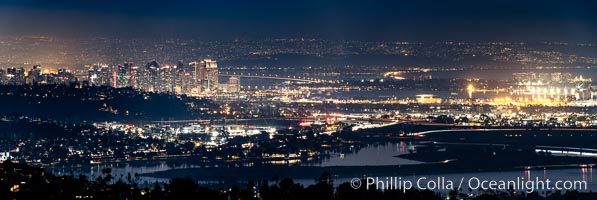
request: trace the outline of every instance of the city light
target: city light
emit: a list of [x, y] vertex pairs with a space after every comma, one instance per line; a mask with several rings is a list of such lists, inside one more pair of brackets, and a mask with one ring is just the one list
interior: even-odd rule
[[[0, 197], [7, 199], [177, 199], [196, 198], [222, 200], [323, 199], [327, 200], [372, 199], [597, 199], [593, 170], [597, 163], [597, 53], [597, 1], [502, 1], [498, 3], [449, 1], [426, 2], [387, 1], [239, 2], [215, 1], [90, 1], [64, 2], [57, 0], [53, 3], [32, 1], [0, 1]], [[564, 188], [553, 187], [563, 182]]]

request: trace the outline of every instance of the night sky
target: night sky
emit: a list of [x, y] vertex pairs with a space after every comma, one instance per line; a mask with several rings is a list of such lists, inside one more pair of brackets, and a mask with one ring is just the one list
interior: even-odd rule
[[597, 42], [597, 1], [555, 1], [543, 0], [531, 1], [515, 0], [493, 1], [453, 1], [449, 0], [427, 1], [380, 1], [376, 0], [362, 1], [338, 0], [274, 1], [226, 0], [193, 2], [177, 0], [155, 1], [150, 0], [142, 1], [135, 0], [129, 1], [65, 1], [0, 0], [0, 35], [10, 36], [29, 35], [45, 35], [59, 37], [93, 37], [97, 36], [118, 37], [177, 37], [207, 39], [281, 38], [286, 37], [309, 37], [329, 39], [419, 41], [540, 41]]

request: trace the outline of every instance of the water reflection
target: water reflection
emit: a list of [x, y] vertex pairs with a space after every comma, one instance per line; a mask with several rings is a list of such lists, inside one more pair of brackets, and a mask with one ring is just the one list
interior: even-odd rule
[[[114, 177], [113, 182], [121, 179], [126, 181], [128, 174], [136, 178], [135, 182], [141, 185], [150, 185], [156, 182], [166, 183], [170, 178], [157, 178], [145, 176], [141, 174], [164, 171], [174, 169], [183, 169], [212, 167], [223, 166], [212, 163], [202, 163], [202, 162], [191, 164], [187, 161], [172, 162], [162, 161], [145, 161], [141, 162], [105, 164], [88, 166], [73, 168], [61, 167], [49, 168], [46, 170], [59, 175], [70, 175], [71, 171], [76, 177], [79, 173], [85, 175], [90, 179], [95, 179], [101, 176], [105, 176], [102, 171], [105, 168], [112, 168], [111, 175]], [[347, 151], [341, 152], [329, 152], [330, 157], [310, 166], [368, 166], [391, 165], [411, 165], [423, 163], [416, 161], [395, 157], [399, 155], [409, 154], [416, 151], [418, 143], [404, 141], [403, 142], [393, 143], [370, 144], [358, 147], [347, 147]], [[482, 172], [451, 174], [414, 174], [402, 176], [402, 179], [412, 180], [416, 180], [421, 177], [425, 176], [429, 179], [437, 179], [437, 177], [445, 177], [446, 179], [459, 180], [463, 177], [467, 178], [476, 177], [482, 180], [515, 180], [519, 177], [529, 180], [537, 178], [541, 180], [577, 180], [586, 181], [589, 190], [597, 190], [597, 185], [593, 180], [593, 165], [588, 165], [577, 168], [560, 169], [534, 168], [526, 168], [516, 171], [486, 172]], [[349, 181], [355, 177], [345, 177], [341, 176], [336, 178], [334, 184], [338, 184]], [[297, 182], [306, 185], [313, 184], [313, 178], [308, 179], [297, 179]], [[134, 173], [139, 174], [137, 178]], [[210, 182], [200, 182], [205, 184]]]
[[[562, 169], [524, 169], [520, 171], [485, 172], [464, 173], [444, 174], [419, 174], [405, 175], [394, 178], [399, 178], [404, 181], [412, 181], [413, 183], [425, 176], [425, 181], [421, 181], [422, 185], [426, 185], [426, 181], [450, 180], [458, 184], [462, 178], [466, 181], [474, 177], [482, 181], [486, 180], [489, 181], [493, 180], [498, 181], [507, 181], [511, 180], [516, 181], [519, 177], [521, 181], [532, 180], [536, 180], [545, 181], [549, 179], [552, 184], [556, 181], [587, 181], [587, 188], [582, 188], [581, 192], [596, 191], [597, 189], [597, 183], [592, 180], [592, 167], [584, 168], [580, 167], [580, 174], [578, 168]], [[353, 177], [339, 177], [334, 180], [334, 184], [338, 185], [345, 182], [349, 182]], [[297, 182], [305, 185], [314, 184], [313, 179], [298, 179]], [[385, 179], [386, 177], [379, 176], [380, 179]], [[468, 188], [463, 188], [464, 190]]]
[[128, 180], [128, 175], [135, 179], [131, 180], [142, 185], [152, 184], [156, 182], [164, 183], [169, 181], [169, 179], [143, 176], [140, 174], [157, 172], [175, 169], [180, 169], [197, 168], [201, 166], [184, 163], [178, 164], [169, 163], [165, 161], [149, 161], [141, 163], [115, 163], [94, 165], [78, 167], [53, 167], [45, 169], [57, 175], [76, 175], [74, 176], [82, 175], [86, 176], [89, 180], [94, 180], [100, 177], [106, 177], [108, 173], [103, 172], [104, 169], [111, 169], [110, 174], [113, 178], [111, 182], [113, 183], [120, 180], [127, 182]]
[[393, 143], [387, 142], [389, 143], [377, 144], [369, 144], [359, 149], [353, 147], [351, 153], [336, 153], [330, 152], [330, 157], [321, 161], [321, 162], [311, 166], [320, 166], [324, 167], [331, 166], [372, 166], [395, 165], [406, 165], [421, 164], [422, 162], [395, 157], [399, 155], [407, 154], [415, 150], [415, 145], [411, 142], [405, 142]]

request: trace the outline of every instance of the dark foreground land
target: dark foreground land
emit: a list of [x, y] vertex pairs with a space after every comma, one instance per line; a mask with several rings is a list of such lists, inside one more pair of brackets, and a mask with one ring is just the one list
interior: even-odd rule
[[336, 199], [340, 200], [349, 199], [441, 199], [449, 198], [454, 199], [597, 199], [597, 193], [580, 193], [576, 191], [568, 191], [564, 192], [558, 191], [543, 196], [536, 192], [528, 194], [524, 192], [508, 191], [482, 191], [472, 196], [461, 191], [452, 191], [448, 194], [441, 194], [428, 190], [420, 190], [412, 189], [404, 191], [398, 190], [367, 190], [363, 187], [354, 190], [349, 183], [343, 183], [334, 188], [333, 180], [330, 174], [325, 172], [312, 185], [304, 186], [296, 183], [291, 179], [251, 181], [245, 187], [233, 186], [229, 188], [212, 189], [200, 186], [194, 181], [188, 178], [174, 178], [167, 184], [161, 185], [157, 184], [152, 188], [141, 188], [136, 184], [137, 179], [130, 176], [123, 180], [122, 178], [111, 184], [112, 179], [110, 168], [103, 170], [104, 174], [95, 180], [89, 180], [84, 176], [58, 176], [46, 172], [42, 169], [21, 164], [15, 164], [7, 161], [0, 165], [0, 198], [5, 199], [217, 199]]

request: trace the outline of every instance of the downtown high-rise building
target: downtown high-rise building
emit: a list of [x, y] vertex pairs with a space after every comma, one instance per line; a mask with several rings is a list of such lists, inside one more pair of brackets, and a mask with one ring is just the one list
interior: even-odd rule
[[[202, 59], [204, 60], [191, 62], [186, 66], [182, 60], [175, 65], [163, 65], [154, 60], [142, 67], [134, 66], [132, 62], [127, 62], [113, 66], [96, 64], [92, 66], [88, 72], [88, 82], [93, 85], [109, 86], [118, 88], [123, 87], [131, 87], [146, 91], [162, 93], [170, 93], [194, 95], [203, 95], [213, 93], [219, 91], [223, 91], [219, 82], [219, 73], [216, 61], [211, 59]], [[239, 91], [237, 77], [232, 79], [233, 87], [226, 85], [225, 91]]]
[[40, 65], [35, 65], [29, 70], [27, 75], [26, 78], [26, 83], [29, 84], [33, 84], [38, 83], [41, 81], [42, 69]]
[[190, 75], [190, 87], [188, 92], [191, 93], [199, 93], [204, 91], [208, 88], [205, 87], [207, 79], [207, 73], [206, 66], [201, 63], [203, 62], [195, 61], [190, 63], [189, 64], [191, 77]]
[[57, 70], [57, 72], [49, 72], [43, 73], [41, 65], [33, 65], [28, 71], [21, 67], [17, 68], [12, 67], [4, 69], [0, 69], [0, 84], [13, 85], [34, 84], [67, 84], [78, 81], [75, 76], [70, 70], [63, 68]]
[[207, 90], [212, 92], [220, 90], [219, 89], [219, 80], [218, 78], [219, 74], [216, 61], [211, 59], [204, 59], [202, 62], [205, 66], [207, 77], [206, 76], [207, 82]]
[[190, 78], [191, 86], [190, 93], [197, 93], [214, 92], [219, 90], [219, 80], [218, 78], [219, 74], [216, 61], [211, 59], [205, 59], [201, 61], [196, 61], [189, 63], [191, 77]]

